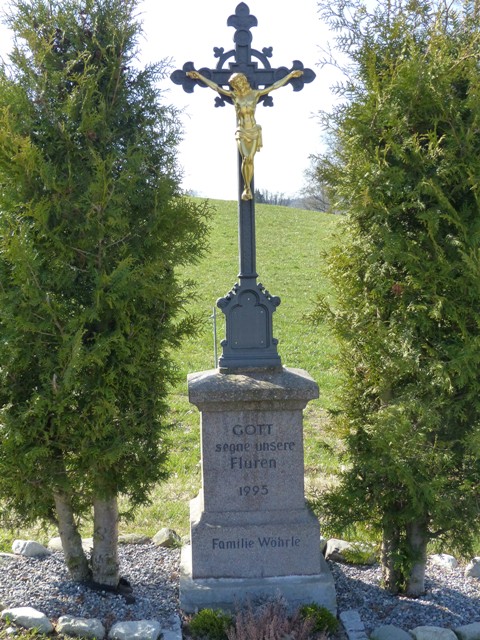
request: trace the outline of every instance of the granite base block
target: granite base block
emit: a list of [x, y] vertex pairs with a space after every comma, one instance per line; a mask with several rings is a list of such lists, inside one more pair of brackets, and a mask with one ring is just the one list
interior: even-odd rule
[[336, 596], [333, 578], [325, 561], [321, 555], [321, 573], [314, 575], [298, 575], [257, 578], [212, 578], [192, 579], [191, 546], [183, 546], [181, 557], [180, 584], [180, 608], [187, 613], [193, 613], [204, 608], [217, 608], [227, 611], [234, 611], [243, 604], [250, 602], [254, 604], [256, 600], [273, 599], [281, 596], [286, 600], [289, 612], [293, 612], [300, 605], [314, 602], [325, 607], [335, 615], [337, 614]]

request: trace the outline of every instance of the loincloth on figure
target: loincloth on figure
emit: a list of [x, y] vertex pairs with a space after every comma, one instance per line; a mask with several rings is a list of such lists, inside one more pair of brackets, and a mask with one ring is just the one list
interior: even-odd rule
[[242, 142], [251, 143], [256, 142], [256, 151], [258, 151], [262, 148], [263, 144], [262, 137], [262, 130], [261, 126], [257, 124], [253, 127], [247, 128], [238, 128], [235, 133], [235, 137], [237, 141]]

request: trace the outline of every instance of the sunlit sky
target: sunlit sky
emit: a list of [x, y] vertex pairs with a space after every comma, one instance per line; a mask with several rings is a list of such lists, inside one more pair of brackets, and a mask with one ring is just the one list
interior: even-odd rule
[[[292, 60], [300, 60], [318, 76], [300, 92], [294, 92], [290, 85], [273, 93], [274, 108], [258, 106], [256, 117], [263, 130], [263, 148], [255, 157], [255, 188], [293, 197], [304, 184], [304, 172], [309, 164], [309, 155], [322, 150], [322, 132], [317, 115], [321, 109], [330, 109], [333, 99], [330, 87], [334, 81], [333, 69], [317, 67], [321, 54], [319, 47], [324, 46], [329, 36], [317, 15], [317, 0], [304, 0], [288, 3], [277, 0], [246, 0], [251, 12], [258, 18], [258, 26], [251, 29], [253, 37], [252, 47], [260, 51], [265, 47], [273, 47], [272, 67], [292, 67]], [[193, 94], [189, 94], [166, 78], [160, 85], [165, 91], [165, 100], [182, 110], [184, 139], [180, 147], [180, 161], [184, 174], [183, 187], [205, 197], [231, 200], [237, 198], [237, 154], [235, 140], [235, 115], [233, 106], [214, 107], [215, 92], [207, 88], [196, 87]], [[167, 59], [171, 60], [172, 71], [183, 66], [185, 62], [192, 61], [197, 69], [217, 66], [212, 47], [222, 47], [227, 51], [234, 48], [233, 37], [235, 29], [227, 26], [227, 18], [235, 12], [239, 0], [174, 0], [167, 3], [160, 0], [144, 0], [139, 3], [139, 14], [143, 24], [144, 33], [140, 43], [140, 63], [144, 63]], [[0, 31], [0, 54], [5, 55], [12, 44], [4, 26]]]

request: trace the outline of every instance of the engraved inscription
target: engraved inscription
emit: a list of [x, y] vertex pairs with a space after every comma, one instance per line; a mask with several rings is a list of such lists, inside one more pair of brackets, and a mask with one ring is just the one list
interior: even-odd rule
[[260, 486], [256, 485], [247, 485], [239, 487], [239, 492], [240, 496], [259, 495], [268, 495], [268, 486], [264, 484]]
[[277, 460], [274, 458], [266, 459], [268, 458], [250, 458], [250, 459], [241, 456], [237, 457], [230, 457], [230, 467], [232, 470], [239, 469], [275, 469], [277, 466]]
[[249, 424], [244, 426], [237, 424], [232, 429], [233, 434], [237, 436], [248, 435], [272, 435], [272, 430], [273, 424], [258, 424], [260, 425]]
[[241, 538], [225, 540], [220, 538], [212, 538], [212, 550], [223, 550], [242, 549], [249, 550], [257, 547], [262, 548], [282, 549], [299, 547], [301, 542], [300, 538], [293, 535], [288, 537], [274, 536], [259, 536], [255, 538]]
[[[292, 441], [270, 440], [271, 441], [243, 442], [233, 442], [215, 443], [215, 453], [237, 453], [288, 452], [294, 450], [296, 443]], [[251, 469], [273, 469], [277, 468], [277, 458], [264, 458], [237, 456], [231, 456], [230, 461], [230, 469], [234, 470]], [[262, 436], [273, 435], [273, 424], [265, 423], [267, 424], [251, 424], [243, 425], [237, 424], [232, 427], [232, 435], [241, 437], [250, 436]]]
[[[286, 439], [283, 430], [277, 430], [273, 423], [260, 423], [240, 424], [236, 423], [228, 427], [227, 436], [223, 442], [217, 442], [212, 445], [215, 454], [222, 457], [224, 466], [232, 472], [259, 471], [264, 470], [268, 475], [286, 464], [289, 453], [296, 451], [297, 442]], [[260, 478], [255, 477], [255, 484], [250, 484], [248, 477], [245, 477], [241, 486], [237, 486], [236, 490], [237, 496], [244, 498], [260, 498], [266, 496], [270, 493], [268, 482], [260, 484]], [[270, 480], [266, 476], [261, 480]]]

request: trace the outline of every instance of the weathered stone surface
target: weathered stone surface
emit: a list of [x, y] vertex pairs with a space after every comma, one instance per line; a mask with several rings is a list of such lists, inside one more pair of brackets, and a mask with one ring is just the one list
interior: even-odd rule
[[454, 630], [459, 639], [460, 640], [480, 640], [480, 622], [477, 622], [470, 624], [459, 627]]
[[189, 400], [201, 410], [202, 436], [202, 489], [190, 508], [191, 541], [190, 572], [185, 574], [180, 587], [181, 607], [193, 607], [197, 599], [206, 607], [206, 597], [218, 607], [229, 608], [247, 592], [252, 599], [257, 594], [270, 595], [274, 585], [286, 597], [298, 601], [300, 590], [295, 581], [304, 578], [314, 592], [313, 601], [332, 603], [333, 581], [320, 551], [320, 529], [318, 521], [306, 506], [304, 487], [303, 410], [309, 400], [318, 397], [318, 384], [304, 371], [284, 368], [280, 370], [252, 370], [225, 375], [217, 370], [191, 374], [188, 378]]
[[354, 553], [356, 550], [366, 554], [364, 564], [376, 564], [376, 557], [374, 551], [371, 546], [366, 543], [356, 542], [350, 542], [333, 538], [328, 540], [325, 552], [325, 559], [338, 562], [349, 562], [349, 552]]
[[244, 411], [240, 406], [237, 411], [212, 412], [207, 415], [202, 414], [202, 448], [204, 504], [205, 511], [252, 511], [287, 510], [304, 508], [304, 491], [302, 425], [302, 411]]
[[36, 629], [39, 633], [50, 634], [53, 630], [53, 626], [47, 617], [42, 613], [30, 607], [18, 607], [16, 608], [4, 609], [1, 614], [1, 619], [11, 622], [28, 629]]
[[345, 562], [345, 559], [343, 555], [343, 551], [351, 548], [351, 543], [340, 539], [332, 538], [327, 541], [325, 552], [325, 558], [328, 560]]
[[[238, 403], [247, 400], [252, 400], [257, 403], [286, 402], [299, 401], [303, 407], [311, 400], [319, 396], [318, 385], [305, 370], [284, 367], [281, 372], [272, 372], [265, 370], [253, 371], [247, 374], [242, 373], [227, 375], [220, 373], [217, 369], [193, 373], [188, 375], [188, 382], [189, 400], [203, 411], [211, 409], [218, 410], [219, 402], [226, 410], [232, 407], [228, 404], [232, 402], [237, 409]], [[246, 398], [246, 392], [250, 397]]]
[[430, 556], [429, 558], [434, 565], [439, 566], [446, 569], [452, 570], [458, 568], [458, 562], [453, 555], [446, 554], [435, 554]]
[[97, 640], [102, 640], [105, 636], [105, 629], [100, 620], [96, 619], [75, 618], [71, 616], [66, 615], [59, 617], [56, 629], [57, 633], [72, 636], [84, 638], [94, 638]]
[[160, 623], [155, 620], [140, 620], [142, 621], [128, 622], [121, 622], [114, 624], [110, 630], [108, 637], [112, 640], [156, 640], [159, 638], [161, 631]]
[[340, 613], [339, 617], [346, 631], [349, 640], [368, 640], [363, 623], [357, 610], [348, 610]]
[[414, 640], [458, 640], [458, 639], [455, 633], [449, 629], [442, 628], [433, 626], [419, 626], [409, 632], [413, 635]]
[[181, 545], [181, 539], [179, 535], [173, 530], [167, 528], [163, 528], [157, 532], [153, 538], [153, 542], [158, 546], [168, 548], [177, 547]]
[[50, 551], [45, 547], [39, 543], [34, 541], [28, 540], [22, 540], [18, 539], [13, 542], [12, 546], [12, 550], [15, 554], [24, 556], [29, 557], [40, 557], [45, 556], [50, 554]]
[[120, 544], [149, 544], [152, 540], [150, 537], [142, 534], [132, 533], [124, 534], [119, 535], [118, 542]]
[[480, 578], [480, 557], [474, 557], [470, 563], [467, 566], [465, 570], [465, 576], [467, 577]]
[[316, 575], [322, 572], [321, 558], [323, 560], [319, 548], [319, 522], [308, 509], [242, 511], [202, 512], [202, 500], [201, 496], [191, 502], [192, 571], [194, 579], [215, 578], [252, 578], [297, 575]]
[[370, 640], [412, 640], [412, 636], [407, 632], [393, 625], [384, 625], [375, 629], [370, 636]]
[[321, 556], [321, 572], [316, 575], [292, 575], [288, 576], [226, 579], [222, 578], [192, 579], [191, 560], [191, 547], [184, 547], [181, 554], [180, 577], [180, 598], [182, 610], [188, 613], [193, 613], [206, 608], [221, 609], [235, 613], [241, 605], [250, 603], [257, 598], [264, 600], [275, 600], [280, 596], [286, 601], [289, 612], [292, 613], [301, 605], [314, 602], [336, 615], [337, 611], [336, 596], [334, 582], [326, 560]]

